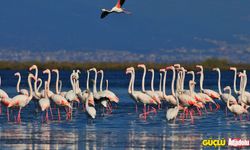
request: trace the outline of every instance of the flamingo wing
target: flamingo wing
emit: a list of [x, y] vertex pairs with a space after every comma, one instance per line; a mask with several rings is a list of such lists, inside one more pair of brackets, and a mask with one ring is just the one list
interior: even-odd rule
[[110, 12], [106, 10], [102, 10], [101, 19], [105, 18]]

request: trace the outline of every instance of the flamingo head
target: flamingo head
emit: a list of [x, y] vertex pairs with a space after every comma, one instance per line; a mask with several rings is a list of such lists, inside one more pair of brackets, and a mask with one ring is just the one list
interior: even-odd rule
[[167, 71], [165, 70], [167, 69], [161, 69], [158, 71], [163, 72]]
[[227, 86], [223, 89], [224, 91], [231, 90], [231, 87], [230, 86]]
[[174, 66], [170, 66], [166, 67], [166, 70], [174, 70], [175, 69]]
[[202, 73], [200, 72], [195, 73], [199, 75]]
[[43, 74], [47, 74], [51, 72], [49, 71], [51, 70], [47, 69], [43, 71]]
[[154, 72], [154, 69], [148, 69], [149, 72]]
[[137, 67], [146, 68], [145, 64], [138, 64]]
[[31, 73], [28, 75], [28, 78], [30, 78], [34, 80], [37, 80], [35, 76]]
[[179, 64], [174, 64], [174, 67], [177, 69], [181, 68], [181, 65]]
[[100, 70], [96, 73], [100, 73], [103, 74], [103, 70]]
[[237, 68], [235, 67], [230, 67], [230, 70], [235, 71], [237, 71]]
[[242, 72], [239, 72], [238, 75], [238, 77], [242, 77], [246, 75]]
[[17, 72], [13, 75], [17, 76], [20, 76], [20, 72]]
[[221, 69], [217, 68], [213, 68], [213, 71], [219, 71]]
[[76, 73], [81, 74], [81, 72], [78, 68], [76, 72]]
[[131, 74], [133, 72], [130, 70], [126, 70], [126, 74]]
[[97, 72], [96, 68], [92, 68], [87, 71], [92, 71]]
[[32, 65], [29, 69], [29, 71], [34, 70], [32, 69], [37, 69], [37, 66], [36, 65]]
[[194, 74], [194, 71], [188, 71], [187, 74]]
[[52, 69], [52, 72], [59, 73], [59, 70], [57, 69]]
[[195, 85], [197, 83], [195, 81], [191, 80], [189, 82], [190, 85]]
[[197, 68], [203, 69], [203, 66], [201, 65], [196, 65], [196, 69]]

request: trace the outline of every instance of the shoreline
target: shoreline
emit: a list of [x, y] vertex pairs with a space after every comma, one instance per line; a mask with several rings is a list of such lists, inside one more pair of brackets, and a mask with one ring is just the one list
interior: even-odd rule
[[[48, 69], [46, 68], [52, 69], [56, 68], [62, 70], [84, 69], [85, 70], [94, 67], [105, 70], [124, 70], [128, 67], [132, 67], [130, 66], [136, 67], [137, 65], [138, 64], [143, 62], [121, 62], [123, 63], [115, 62], [63, 62], [47, 61], [49, 62], [28, 61], [21, 62], [15, 61], [0, 61], [0, 70], [23, 70], [28, 68], [34, 64], [36, 64], [37, 65], [39, 69]], [[205, 71], [206, 70], [210, 70], [213, 68], [218, 67], [222, 70], [229, 70], [230, 65], [231, 66], [236, 67], [240, 70], [246, 69], [244, 70], [250, 70], [250, 64], [240, 64], [230, 63], [226, 60], [210, 59], [208, 59], [202, 62], [194, 62], [190, 63], [184, 62], [179, 62], [185, 69], [190, 70], [196, 70], [196, 65], [203, 65]], [[176, 63], [158, 63], [146, 62], [143, 64], [146, 64], [147, 68], [161, 69], [174, 64]]]

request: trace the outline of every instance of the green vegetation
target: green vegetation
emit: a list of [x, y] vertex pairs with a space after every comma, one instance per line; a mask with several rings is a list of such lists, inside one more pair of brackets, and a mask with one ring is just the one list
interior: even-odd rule
[[[57, 68], [61, 70], [83, 69], [88, 69], [92, 67], [95, 67], [99, 69], [110, 70], [125, 70], [125, 68], [132, 66], [136, 67], [140, 62], [132, 62], [134, 63], [128, 62], [121, 63], [103, 62], [84, 62], [80, 63], [76, 62], [43, 62], [35, 62], [37, 61], [29, 62], [18, 62], [0, 61], [0, 69], [11, 70], [19, 70], [26, 69], [35, 64], [40, 68], [38, 69], [44, 69], [48, 68], [50, 69]], [[182, 64], [180, 61], [180, 64], [189, 70], [195, 70], [195, 68], [196, 64], [200, 64], [204, 66], [204, 69], [209, 69], [209, 70], [215, 67], [219, 67], [222, 70], [228, 70], [230, 66], [234, 66], [238, 68], [239, 69], [245, 69], [249, 70], [250, 68], [250, 64], [236, 64], [230, 63], [226, 60], [212, 59], [208, 59], [203, 62], [197, 63], [187, 63], [183, 62]], [[146, 64], [148, 68], [152, 68], [159, 69], [173, 64], [159, 63], [144, 63]]]

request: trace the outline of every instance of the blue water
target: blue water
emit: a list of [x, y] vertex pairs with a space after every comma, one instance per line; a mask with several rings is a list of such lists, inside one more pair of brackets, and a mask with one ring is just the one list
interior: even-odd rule
[[[110, 90], [114, 91], [120, 99], [120, 103], [114, 106], [113, 114], [103, 114], [101, 108], [97, 106], [98, 115], [95, 120], [90, 119], [80, 107], [73, 110], [73, 118], [69, 121], [65, 119], [64, 113], [61, 121], [54, 120], [44, 124], [41, 120], [43, 113], [35, 111], [34, 106], [34, 102], [30, 102], [28, 106], [23, 109], [22, 114], [22, 120], [21, 124], [17, 124], [12, 120], [8, 123], [5, 113], [5, 108], [3, 108], [3, 113], [0, 117], [0, 145], [1, 149], [140, 149], [144, 148], [149, 149], [206, 149], [209, 147], [202, 147], [201, 143], [202, 139], [207, 139], [211, 137], [215, 139], [228, 138], [237, 138], [250, 139], [250, 122], [244, 116], [242, 121], [238, 120], [234, 120], [234, 116], [230, 113], [226, 117], [223, 103], [220, 102], [222, 109], [218, 111], [205, 113], [201, 116], [196, 115], [194, 124], [191, 123], [190, 119], [185, 119], [183, 124], [178, 118], [175, 123], [166, 121], [165, 116], [168, 105], [164, 105], [162, 109], [155, 114], [149, 115], [146, 121], [139, 118], [139, 114], [142, 110], [142, 106], [139, 106], [139, 113], [135, 112], [134, 102], [129, 96], [127, 92], [128, 83], [130, 78], [122, 71], [105, 71], [105, 79], [109, 79]], [[5, 71], [1, 70], [0, 74], [2, 78], [2, 84], [1, 88], [5, 90], [12, 97], [16, 95], [16, 90], [15, 88], [17, 79], [13, 75], [15, 71]], [[217, 90], [217, 72], [205, 72], [204, 88], [209, 88]], [[233, 72], [222, 72], [222, 88], [228, 85], [233, 86]], [[69, 80], [70, 72], [66, 71], [61, 71], [60, 77], [63, 82], [63, 92], [71, 88]], [[138, 72], [136, 75], [135, 89], [141, 89], [141, 78], [142, 72]], [[27, 71], [20, 71], [23, 76], [21, 88], [27, 87]], [[86, 74], [82, 73], [80, 79], [80, 86], [84, 90], [86, 82], [85, 83]], [[167, 92], [170, 92], [170, 85], [172, 74], [168, 72], [167, 87]], [[54, 90], [55, 76], [56, 75], [52, 74], [51, 90]], [[149, 88], [151, 76], [148, 74], [146, 80], [146, 87]], [[155, 89], [158, 89], [158, 75], [156, 72]], [[186, 82], [192, 77], [187, 75]], [[39, 74], [40, 77], [47, 78]], [[16, 110], [11, 113], [15, 114]], [[195, 88], [198, 90], [199, 86]]]

